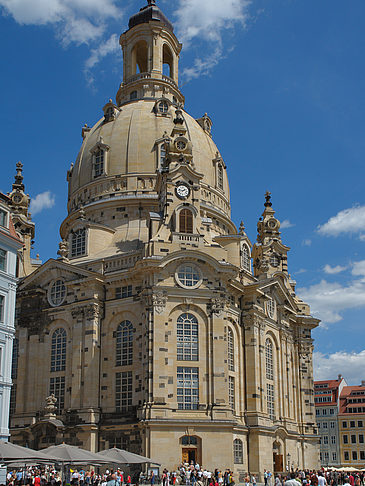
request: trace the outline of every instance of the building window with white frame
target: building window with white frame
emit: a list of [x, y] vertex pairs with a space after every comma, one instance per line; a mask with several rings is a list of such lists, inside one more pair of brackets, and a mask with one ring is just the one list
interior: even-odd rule
[[337, 461], [337, 454], [338, 453], [334, 452], [332, 454], [332, 461]]
[[199, 369], [194, 367], [177, 367], [177, 394], [178, 410], [197, 410], [199, 403]]
[[235, 409], [235, 381], [234, 377], [230, 376], [229, 377], [228, 383], [229, 385], [229, 391], [228, 395], [229, 399], [229, 405], [233, 412]]
[[0, 226], [8, 228], [6, 227], [8, 227], [8, 222], [7, 224], [8, 218], [8, 213], [5, 211], [1, 209], [0, 210]]
[[336, 444], [336, 436], [331, 436], [331, 444]]
[[98, 149], [94, 154], [94, 178], [99, 177], [104, 174], [105, 168], [105, 151], [102, 149]]
[[115, 394], [116, 404], [116, 411], [123, 412], [128, 411], [132, 405], [133, 382], [132, 371], [125, 372], [120, 372], [116, 374], [116, 390]]
[[180, 315], [177, 321], [177, 360], [188, 361], [199, 361], [199, 340], [198, 323], [197, 318], [193, 315], [189, 313], [185, 313]]
[[116, 366], [128, 366], [133, 364], [133, 326], [131, 322], [126, 320], [119, 324], [116, 334]]
[[227, 339], [227, 345], [228, 363], [228, 367], [229, 371], [235, 371], [234, 354], [234, 339], [233, 330], [230, 328], [228, 328]]
[[57, 328], [54, 332], [52, 336], [51, 351], [51, 372], [57, 372], [66, 370], [66, 357], [67, 335], [65, 329], [61, 328]]
[[65, 377], [54, 377], [50, 378], [50, 395], [54, 394], [57, 400], [55, 404], [55, 405], [57, 409], [57, 414], [60, 414], [63, 409], [64, 409], [65, 405]]
[[5, 297], [2, 295], [0, 295], [0, 322], [4, 322], [5, 314]]
[[7, 252], [5, 250], [1, 249], [0, 250], [0, 270], [5, 272], [6, 270]]
[[243, 444], [241, 440], [239, 439], [235, 439], [233, 442], [234, 464], [242, 464], [243, 462]]
[[71, 246], [71, 257], [85, 256], [86, 252], [86, 230], [87, 229], [83, 228], [77, 230], [72, 233]]

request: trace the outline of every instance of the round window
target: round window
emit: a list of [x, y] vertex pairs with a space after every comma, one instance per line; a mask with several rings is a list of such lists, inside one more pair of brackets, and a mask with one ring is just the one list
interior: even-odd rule
[[179, 285], [185, 288], [198, 288], [201, 283], [202, 279], [200, 271], [197, 267], [191, 264], [185, 264], [178, 267], [176, 274], [176, 279]]
[[161, 113], [167, 113], [168, 111], [168, 103], [166, 101], [162, 101], [158, 103], [158, 111]]
[[64, 301], [66, 296], [66, 288], [65, 284], [63, 280], [57, 280], [52, 283], [49, 289], [48, 296], [49, 303], [53, 306], [57, 306], [61, 305]]
[[185, 150], [186, 146], [186, 143], [184, 141], [180, 140], [176, 142], [176, 146], [178, 150], [182, 151]]
[[280, 263], [280, 259], [278, 255], [275, 254], [270, 257], [270, 263], [272, 267], [278, 267]]

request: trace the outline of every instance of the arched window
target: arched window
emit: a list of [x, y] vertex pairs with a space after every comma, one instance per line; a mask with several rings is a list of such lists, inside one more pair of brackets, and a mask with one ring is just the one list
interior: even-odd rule
[[86, 230], [84, 229], [80, 229], [72, 233], [71, 254], [72, 257], [81, 256], [85, 255], [86, 251]]
[[243, 462], [243, 444], [241, 440], [240, 439], [236, 439], [233, 441], [233, 445], [234, 463], [237, 464], [242, 464]]
[[228, 365], [229, 371], [235, 371], [234, 358], [234, 337], [233, 332], [231, 328], [228, 328], [227, 343]]
[[13, 341], [12, 361], [11, 376], [12, 379], [16, 379], [17, 377], [18, 366], [19, 346], [19, 342], [18, 338], [15, 338]]
[[274, 376], [273, 375], [273, 345], [271, 340], [267, 339], [265, 344], [265, 348], [266, 368], [266, 378], [269, 380], [273, 380]]
[[185, 313], [180, 315], [177, 321], [177, 359], [185, 361], [197, 361], [199, 358], [199, 343], [198, 326], [198, 322], [195, 316], [189, 313]]
[[133, 327], [131, 322], [125, 319], [118, 327], [116, 334], [116, 366], [127, 366], [133, 364]]
[[249, 272], [251, 271], [251, 267], [250, 252], [248, 246], [244, 244], [242, 247], [241, 256], [241, 264], [243, 269]]
[[266, 373], [266, 380], [267, 378], [266, 389], [267, 412], [271, 420], [275, 420], [275, 400], [274, 377], [273, 348], [273, 344], [271, 340], [267, 339], [265, 343], [265, 351]]
[[171, 51], [168, 46], [164, 43], [163, 50], [163, 74], [171, 78], [173, 78], [173, 57]]
[[138, 96], [138, 95], [137, 91], [132, 91], [130, 94], [130, 100], [136, 100]]
[[148, 71], [148, 47], [147, 42], [142, 40], [137, 43], [134, 47], [132, 52], [132, 56], [133, 70], [132, 74], [145, 73]]
[[51, 372], [66, 371], [66, 346], [67, 334], [64, 328], [59, 328], [55, 330], [52, 336], [51, 353]]
[[192, 234], [193, 232], [193, 216], [192, 212], [188, 209], [182, 209], [179, 214], [179, 232]]

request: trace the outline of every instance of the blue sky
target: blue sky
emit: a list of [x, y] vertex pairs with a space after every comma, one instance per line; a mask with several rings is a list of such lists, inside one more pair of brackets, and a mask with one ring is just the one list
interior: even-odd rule
[[[363, 0], [251, 0], [159, 0], [159, 5], [175, 24], [177, 34], [184, 44], [180, 66], [181, 86], [186, 99], [186, 109], [197, 118], [206, 112], [214, 119], [213, 136], [228, 166], [234, 222], [244, 220], [248, 236], [255, 242], [257, 221], [263, 210], [264, 192], [271, 190], [277, 216], [283, 223], [282, 240], [292, 248], [289, 254], [289, 271], [296, 281], [299, 295], [311, 303], [313, 313], [324, 321], [314, 333], [316, 378], [334, 378], [341, 372], [350, 384], [365, 379], [364, 311], [365, 307], [365, 199], [364, 195], [365, 125], [365, 32], [363, 26], [365, 7]], [[37, 228], [35, 251], [44, 261], [56, 255], [59, 239], [58, 227], [66, 214], [67, 193], [66, 172], [81, 146], [81, 127], [87, 122], [90, 126], [101, 117], [102, 107], [109, 98], [114, 98], [121, 79], [122, 57], [117, 41], [120, 33], [126, 29], [128, 18], [144, 4], [144, 0], [0, 0], [1, 116], [2, 164], [1, 192], [10, 190], [17, 160], [23, 161], [26, 187], [33, 199], [33, 213]]]

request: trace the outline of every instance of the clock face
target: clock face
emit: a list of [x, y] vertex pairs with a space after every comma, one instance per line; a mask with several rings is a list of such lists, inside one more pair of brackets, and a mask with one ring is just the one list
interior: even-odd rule
[[184, 199], [188, 197], [190, 192], [190, 191], [189, 187], [184, 184], [180, 184], [176, 189], [176, 193], [178, 197]]
[[13, 196], [13, 202], [17, 204], [19, 204], [22, 200], [22, 196], [21, 196], [17, 194]]

